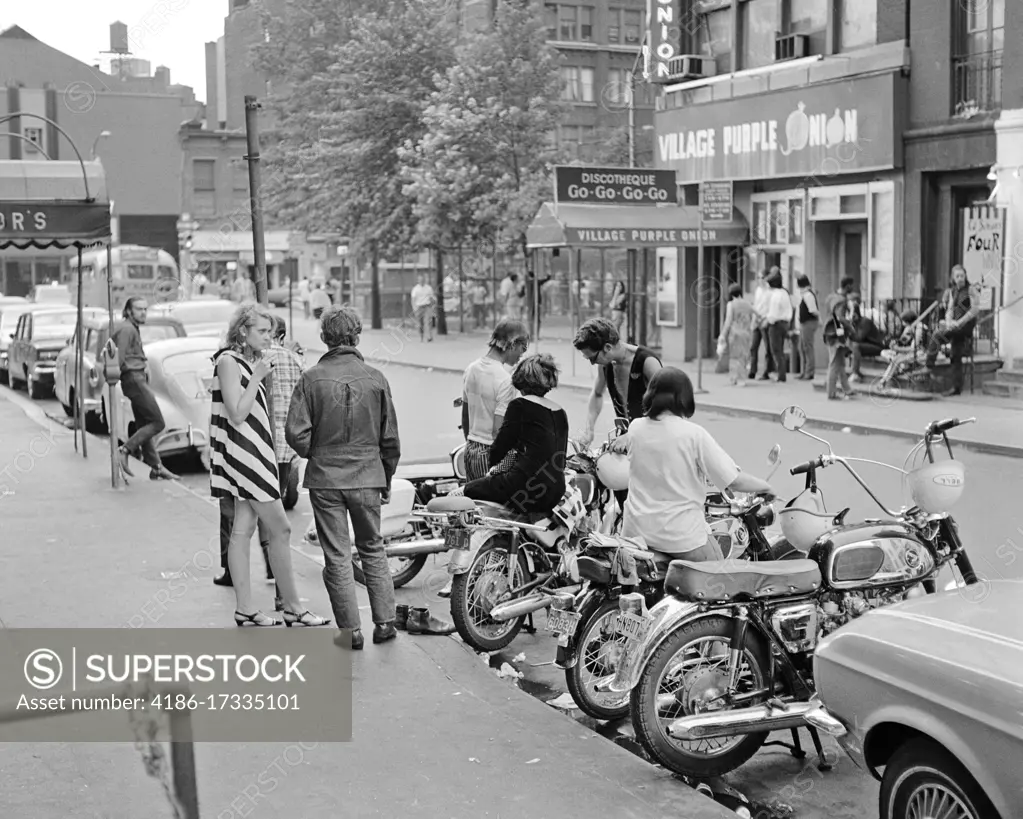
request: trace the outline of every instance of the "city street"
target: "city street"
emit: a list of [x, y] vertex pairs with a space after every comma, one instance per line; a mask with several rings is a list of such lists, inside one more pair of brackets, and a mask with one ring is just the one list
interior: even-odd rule
[[[990, 579], [1023, 577], [1023, 520], [1018, 511], [1018, 487], [1006, 477], [1019, 474], [1019, 460], [959, 450], [956, 454], [967, 466], [967, 488], [956, 514], [978, 572]], [[783, 749], [766, 749], [725, 781], [750, 796], [768, 804], [775, 801], [792, 806], [795, 816], [816, 819], [862, 816], [862, 806], [875, 801], [877, 784], [841, 754], [836, 768], [828, 774], [818, 773], [813, 755], [800, 762]], [[460, 378], [454, 374], [394, 364], [382, 367], [391, 383], [399, 420], [404, 460], [442, 459], [461, 440], [458, 412], [451, 402], [460, 392]], [[698, 411], [695, 421], [705, 426], [745, 470], [762, 477], [768, 473], [766, 454], [776, 442], [782, 447], [782, 465], [771, 481], [781, 498], [790, 498], [802, 489], [804, 478], [789, 476], [788, 469], [825, 451], [823, 445], [797, 433], [786, 431], [779, 423]], [[555, 646], [544, 628], [541, 614], [536, 635], [521, 634], [511, 646], [489, 659], [494, 670], [508, 661], [526, 675], [517, 685], [544, 702], [555, 700], [565, 691], [564, 674], [550, 664]], [[912, 445], [904, 439], [816, 430], [806, 428], [831, 442], [837, 453], [882, 461], [901, 467]], [[828, 509], [836, 513], [848, 505], [850, 521], [883, 515], [846, 472], [837, 467], [820, 473], [819, 480]], [[436, 594], [448, 579], [443, 557], [431, 561], [414, 581], [397, 592], [399, 602], [430, 606], [439, 615], [447, 618], [447, 602]], [[293, 525], [293, 548], [307, 559], [298, 561], [304, 589], [311, 586], [310, 597], [315, 600], [323, 596], [315, 566], [323, 564], [317, 549], [301, 541], [312, 514], [305, 493], [290, 515]], [[897, 473], [866, 464], [859, 472], [885, 504], [897, 508], [908, 499]], [[597, 725], [575, 711], [568, 711], [584, 725], [630, 751], [643, 755], [627, 724]], [[574, 431], [585, 419], [586, 393], [565, 387], [552, 395], [567, 411]], [[182, 469], [183, 485], [200, 498], [208, 497], [207, 473], [170, 462], [171, 469]], [[104, 460], [108, 451], [91, 438], [90, 460]], [[598, 435], [605, 435], [610, 427], [610, 408], [606, 406]], [[56, 402], [34, 402], [51, 413], [62, 413]], [[303, 322], [302, 338], [307, 344], [315, 326]], [[230, 593], [217, 589], [226, 609]], [[319, 353], [310, 350], [306, 361], [315, 362]], [[792, 402], [799, 402], [799, 392], [792, 390]], [[16, 400], [29, 401], [22, 393]], [[260, 562], [254, 550], [254, 566]]]

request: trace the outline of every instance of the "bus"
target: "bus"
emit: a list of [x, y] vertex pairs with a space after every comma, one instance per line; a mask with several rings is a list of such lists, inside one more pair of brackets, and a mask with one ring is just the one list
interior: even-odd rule
[[[162, 249], [132, 245], [121, 245], [111, 248], [112, 278], [110, 291], [115, 312], [120, 311], [127, 299], [134, 296], [143, 297], [151, 303], [179, 300], [180, 294], [180, 278], [177, 264], [172, 256]], [[108, 307], [107, 273], [107, 249], [103, 248], [82, 253], [83, 306]], [[72, 295], [72, 304], [77, 304], [78, 292], [78, 258], [74, 255], [69, 261], [69, 285]]]

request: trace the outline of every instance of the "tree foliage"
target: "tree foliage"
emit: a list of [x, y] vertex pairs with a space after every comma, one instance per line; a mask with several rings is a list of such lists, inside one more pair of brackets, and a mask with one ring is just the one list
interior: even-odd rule
[[547, 43], [540, 2], [499, 2], [492, 28], [465, 41], [457, 50], [457, 62], [441, 76], [424, 112], [425, 133], [416, 140], [408, 140], [402, 154], [407, 182], [405, 192], [414, 199], [413, 212], [418, 219], [418, 237], [425, 243], [442, 245], [501, 235], [506, 242], [524, 251], [526, 229], [549, 192], [552, 165], [557, 163], [558, 151], [551, 137], [567, 107], [561, 101], [560, 56]]

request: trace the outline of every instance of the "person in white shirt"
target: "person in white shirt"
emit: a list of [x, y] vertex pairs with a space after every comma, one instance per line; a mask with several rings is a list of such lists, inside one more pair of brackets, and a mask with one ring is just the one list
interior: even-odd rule
[[323, 287], [323, 283], [317, 282], [310, 296], [310, 301], [313, 317], [317, 320], [319, 320], [323, 312], [331, 306], [331, 299], [329, 294]]
[[723, 491], [773, 493], [767, 481], [743, 473], [707, 430], [691, 421], [696, 409], [692, 383], [682, 370], [665, 366], [654, 375], [644, 396], [645, 416], [631, 422], [626, 438], [626, 448], [630, 464], [628, 498], [625, 504], [622, 535], [641, 539], [650, 549], [693, 561], [722, 560], [723, 556], [705, 518], [705, 506], [708, 480]]
[[489, 470], [490, 449], [503, 422], [508, 405], [517, 396], [508, 368], [514, 366], [529, 346], [529, 331], [523, 322], [515, 320], [503, 320], [496, 327], [491, 336], [488, 353], [470, 364], [463, 374], [462, 415], [462, 428], [467, 444], [465, 457], [467, 481], [484, 478]]
[[[765, 321], [770, 288], [767, 284], [768, 272], [760, 271], [757, 275], [757, 280], [754, 295], [753, 306], [755, 315], [752, 327], [752, 339], [750, 351], [750, 364], [748, 379], [753, 381], [757, 376], [758, 363], [760, 347], [762, 342], [765, 349], [765, 371], [760, 380], [767, 380], [774, 370]], [[778, 267], [772, 267], [771, 272], [778, 271]]]
[[765, 321], [769, 343], [770, 356], [777, 374], [778, 383], [785, 383], [787, 367], [784, 352], [785, 339], [791, 327], [793, 312], [791, 296], [783, 287], [780, 273], [772, 273], [768, 278], [769, 288]]
[[311, 308], [310, 304], [311, 296], [310, 284], [308, 278], [302, 278], [298, 285], [298, 297], [303, 306], [304, 314], [307, 319], [311, 317]]
[[432, 311], [433, 307], [436, 303], [436, 297], [432, 286], [428, 283], [425, 275], [418, 275], [417, 284], [413, 287], [410, 295], [413, 315], [418, 325], [421, 341], [425, 340], [423, 335], [428, 335], [428, 341], [432, 342], [433, 338]]

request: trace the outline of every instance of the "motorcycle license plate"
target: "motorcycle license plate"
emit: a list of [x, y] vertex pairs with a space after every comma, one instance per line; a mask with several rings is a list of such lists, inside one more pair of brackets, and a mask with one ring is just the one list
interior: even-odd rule
[[644, 640], [649, 630], [651, 621], [649, 619], [626, 612], [620, 613], [616, 622], [616, 633], [623, 636], [630, 641], [640, 641]]
[[546, 630], [559, 634], [574, 634], [582, 615], [577, 613], [556, 609], [551, 609], [548, 613], [546, 624]]
[[466, 529], [448, 528], [445, 533], [445, 546], [449, 549], [461, 549], [465, 550], [469, 549], [471, 533]]

